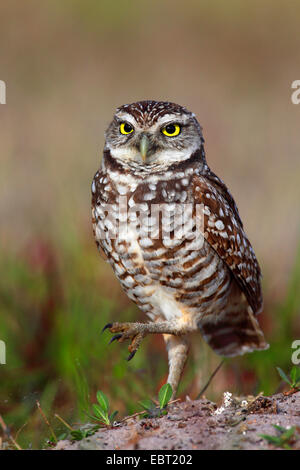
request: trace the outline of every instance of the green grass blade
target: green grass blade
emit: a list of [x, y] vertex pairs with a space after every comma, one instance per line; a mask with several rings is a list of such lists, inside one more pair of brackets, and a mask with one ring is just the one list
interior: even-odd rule
[[273, 445], [280, 446], [282, 445], [282, 442], [280, 438], [275, 436], [268, 435], [262, 434], [258, 435], [269, 442], [273, 444]]
[[292, 386], [292, 384], [290, 380], [283, 370], [281, 368], [277, 367], [276, 368], [281, 378], [287, 383], [291, 386]]
[[172, 394], [172, 388], [170, 384], [168, 383], [164, 385], [163, 385], [160, 390], [159, 393], [159, 398], [160, 408], [163, 409], [168, 403], [171, 398]]
[[115, 418], [118, 413], [117, 409], [116, 411], [112, 412], [109, 418], [111, 424], [114, 422]]
[[92, 406], [96, 417], [104, 422], [104, 423], [109, 425], [110, 424], [109, 419], [107, 412], [106, 412], [101, 408], [102, 407], [96, 404], [93, 404]]
[[299, 384], [300, 386], [300, 368], [296, 366], [292, 366], [294, 367], [291, 369], [290, 375], [292, 382], [292, 386], [295, 387]]
[[140, 406], [143, 408], [147, 411], [151, 410], [151, 409], [155, 408], [155, 405], [152, 400], [148, 399], [144, 399], [146, 400], [139, 401]]
[[104, 393], [100, 391], [98, 391], [96, 397], [97, 395], [97, 400], [102, 409], [107, 412], [109, 408], [109, 404], [108, 399]]

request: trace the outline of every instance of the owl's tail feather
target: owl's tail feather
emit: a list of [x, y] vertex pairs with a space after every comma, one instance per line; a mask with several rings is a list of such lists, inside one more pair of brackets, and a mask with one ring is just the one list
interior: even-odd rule
[[198, 322], [198, 326], [202, 334], [204, 339], [212, 348], [218, 354], [224, 356], [235, 356], [240, 355], [257, 350], [264, 350], [270, 348], [266, 342], [262, 331], [257, 320], [246, 300], [239, 304], [235, 303], [227, 306], [220, 315], [210, 315], [206, 316]]

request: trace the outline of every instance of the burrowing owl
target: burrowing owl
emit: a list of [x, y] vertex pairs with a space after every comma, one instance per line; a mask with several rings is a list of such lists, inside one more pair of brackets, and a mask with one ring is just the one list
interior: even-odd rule
[[92, 183], [92, 206], [94, 235], [99, 249], [103, 250], [123, 288], [127, 294], [152, 321], [145, 323], [111, 323], [106, 326], [119, 342], [131, 339], [129, 360], [133, 357], [144, 337], [151, 332], [163, 334], [167, 346], [169, 362], [169, 382], [175, 395], [188, 352], [188, 337], [192, 332], [200, 331], [204, 339], [216, 353], [225, 356], [233, 356], [268, 348], [255, 316], [262, 310], [261, 272], [253, 250], [243, 228], [236, 204], [226, 186], [209, 168], [206, 162], [202, 130], [194, 114], [183, 107], [169, 102], [143, 101], [119, 107], [107, 130], [104, 154], [101, 167], [97, 172]]

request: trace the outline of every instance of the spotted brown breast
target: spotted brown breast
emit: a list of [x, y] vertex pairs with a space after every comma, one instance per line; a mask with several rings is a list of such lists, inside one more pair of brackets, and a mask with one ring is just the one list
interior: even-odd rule
[[93, 227], [97, 244], [104, 252], [123, 288], [129, 296], [152, 321], [176, 319], [184, 325], [188, 324], [192, 330], [200, 330], [204, 338], [218, 354], [231, 356], [267, 347], [255, 316], [263, 308], [260, 281], [260, 269], [249, 241], [246, 236], [234, 201], [223, 182], [205, 165], [200, 174], [196, 159], [169, 167], [168, 171], [149, 165], [147, 171], [132, 167], [121, 167], [106, 154], [101, 171], [96, 172], [92, 186]]

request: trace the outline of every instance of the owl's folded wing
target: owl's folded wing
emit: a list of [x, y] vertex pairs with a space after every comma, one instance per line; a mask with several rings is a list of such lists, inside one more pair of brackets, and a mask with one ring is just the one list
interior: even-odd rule
[[204, 216], [204, 236], [207, 241], [225, 263], [231, 271], [238, 284], [245, 295], [252, 309], [254, 314], [258, 313], [262, 310], [261, 271], [254, 252], [250, 243], [243, 229], [243, 225], [239, 215], [237, 207], [225, 184], [212, 172], [208, 172], [206, 176], [198, 175], [194, 175], [193, 179], [192, 190], [194, 194], [194, 199], [196, 204], [202, 204], [201, 208]]

